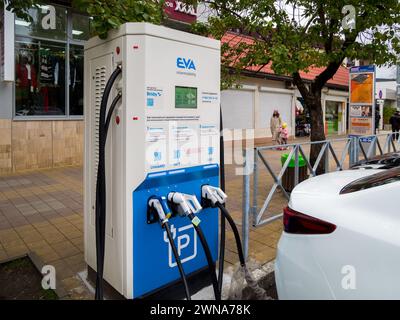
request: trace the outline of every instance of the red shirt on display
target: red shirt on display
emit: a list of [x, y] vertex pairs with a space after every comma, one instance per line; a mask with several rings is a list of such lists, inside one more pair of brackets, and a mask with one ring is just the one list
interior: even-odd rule
[[[17, 64], [16, 68], [17, 78], [20, 81], [19, 86], [22, 87], [27, 87], [29, 86], [29, 82], [28, 71], [27, 65], [23, 64]], [[33, 65], [29, 65], [30, 67], [30, 73], [31, 81], [30, 85], [34, 88], [37, 88], [37, 84], [36, 73], [35, 67]]]

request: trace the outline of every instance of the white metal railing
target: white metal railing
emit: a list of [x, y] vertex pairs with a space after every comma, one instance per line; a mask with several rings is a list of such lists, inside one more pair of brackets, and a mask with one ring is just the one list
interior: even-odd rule
[[[245, 156], [243, 181], [242, 228], [243, 246], [246, 257], [248, 253], [249, 233], [251, 216], [253, 226], [258, 227], [272, 222], [282, 217], [282, 212], [273, 213], [267, 211], [277, 191], [280, 190], [288, 202], [290, 197], [289, 192], [286, 191], [283, 185], [282, 179], [287, 171], [290, 163], [294, 160], [294, 180], [293, 187], [299, 183], [299, 172], [300, 168], [299, 163], [300, 156], [302, 157], [307, 167], [307, 178], [316, 176], [318, 167], [323, 164], [325, 172], [345, 170], [346, 165], [350, 167], [359, 162], [364, 160], [368, 160], [372, 157], [400, 150], [400, 144], [394, 132], [389, 134], [383, 134], [367, 136], [357, 136], [313, 142], [294, 143], [294, 144], [255, 147], [250, 149], [244, 149], [244, 155]], [[268, 151], [275, 150], [278, 148], [287, 148], [291, 149], [285, 162], [278, 173], [274, 172], [271, 160], [264, 154]], [[267, 194], [260, 207], [258, 202], [260, 175], [261, 169], [266, 169], [266, 171], [273, 182], [272, 186], [267, 190]], [[307, 145], [310, 147], [313, 145], [320, 145], [320, 150], [313, 165], [304, 149]], [[334, 146], [337, 142], [343, 144], [340, 150], [335, 150]], [[253, 177], [253, 182], [251, 185], [251, 177]], [[383, 144], [381, 140], [385, 140]]]

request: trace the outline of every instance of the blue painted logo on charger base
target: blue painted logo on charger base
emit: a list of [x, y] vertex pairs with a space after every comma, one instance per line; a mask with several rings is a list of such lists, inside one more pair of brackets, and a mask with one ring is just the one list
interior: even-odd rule
[[[170, 192], [177, 191], [194, 195], [201, 200], [201, 186], [205, 184], [219, 186], [219, 166], [215, 164], [178, 169], [149, 173], [144, 180], [132, 193], [133, 221], [132, 225], [133, 263], [132, 267], [133, 273], [133, 298], [142, 297], [180, 279], [180, 273], [165, 231], [158, 223], [147, 223], [146, 215], [149, 196], [167, 196]], [[193, 225], [189, 218], [176, 215], [169, 219], [171, 233], [186, 274], [188, 275], [194, 272], [201, 270], [207, 266], [207, 260]], [[210, 248], [213, 262], [217, 260], [218, 254], [218, 223], [219, 219], [218, 208], [204, 208], [196, 215], [201, 221], [201, 227]]]
[[189, 58], [187, 59], [182, 57], [178, 57], [176, 61], [176, 64], [177, 68], [182, 69], [192, 70], [196, 70], [196, 66], [195, 65], [194, 60], [193, 60]]

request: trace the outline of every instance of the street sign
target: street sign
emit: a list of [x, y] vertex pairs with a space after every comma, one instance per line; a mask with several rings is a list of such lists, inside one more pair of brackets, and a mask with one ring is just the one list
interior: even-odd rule
[[[375, 133], [375, 87], [375, 65], [367, 66], [352, 67], [350, 70], [350, 88], [349, 111], [349, 134], [360, 135], [371, 135]], [[380, 97], [384, 97], [381, 91], [379, 93]]]

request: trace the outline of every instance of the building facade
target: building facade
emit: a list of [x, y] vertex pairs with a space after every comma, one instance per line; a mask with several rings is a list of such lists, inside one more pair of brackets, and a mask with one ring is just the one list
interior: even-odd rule
[[[244, 72], [245, 76], [240, 84], [239, 89], [224, 90], [221, 94], [221, 102], [223, 113], [224, 127], [231, 129], [254, 129], [254, 136], [261, 139], [271, 137], [270, 120], [274, 110], [278, 111], [283, 121], [287, 123], [290, 135], [296, 137], [308, 135], [310, 128], [310, 119], [309, 112], [304, 104], [300, 92], [296, 89], [290, 76], [276, 75], [269, 64], [260, 69], [257, 65]], [[347, 110], [349, 86], [349, 73], [347, 68], [341, 66], [334, 77], [330, 79], [322, 91], [321, 99], [324, 116], [325, 133], [329, 136], [347, 134]], [[222, 42], [233, 46], [243, 42], [251, 42], [253, 38], [232, 32], [227, 34], [222, 38]], [[312, 81], [324, 68], [310, 68], [308, 73], [300, 72], [301, 77], [308, 82]], [[228, 139], [241, 139], [240, 131], [236, 136], [227, 136]]]
[[[6, 10], [2, 12], [3, 24], [1, 49], [2, 55], [2, 77], [0, 84], [0, 174], [30, 169], [43, 168], [82, 164], [84, 123], [83, 122], [83, 44], [90, 36], [89, 17], [72, 11], [70, 7], [51, 4], [46, 4], [30, 10], [32, 21], [25, 21], [16, 17]], [[4, 41], [12, 37], [15, 41]]]
[[[29, 11], [33, 21], [23, 21], [7, 11], [0, 12], [3, 28], [0, 33], [0, 174], [32, 169], [56, 167], [70, 165], [81, 165], [83, 161], [83, 134], [84, 130], [83, 111], [83, 45], [90, 36], [90, 18], [74, 11], [69, 5], [70, 1], [60, 2], [51, 1]], [[308, 118], [299, 93], [292, 85], [289, 77], [275, 75], [269, 68], [256, 74], [249, 72], [245, 74], [240, 89], [225, 90], [220, 94], [225, 128], [232, 129], [254, 129], [256, 138], [271, 137], [269, 123], [273, 110], [277, 109], [288, 126], [291, 135], [302, 135], [300, 128], [307, 126]], [[346, 108], [348, 92], [348, 78], [347, 69], [341, 69], [340, 73], [332, 79], [323, 92], [322, 100], [325, 116], [325, 126], [327, 134], [341, 134], [346, 132]], [[204, 19], [201, 7], [196, 9], [185, 7], [182, 2], [169, 0], [166, 4], [166, 12], [169, 18], [165, 25], [189, 31], [188, 24], [198, 19]], [[312, 80], [319, 70], [314, 70], [310, 74], [301, 75]], [[227, 139], [242, 139], [228, 136]]]

